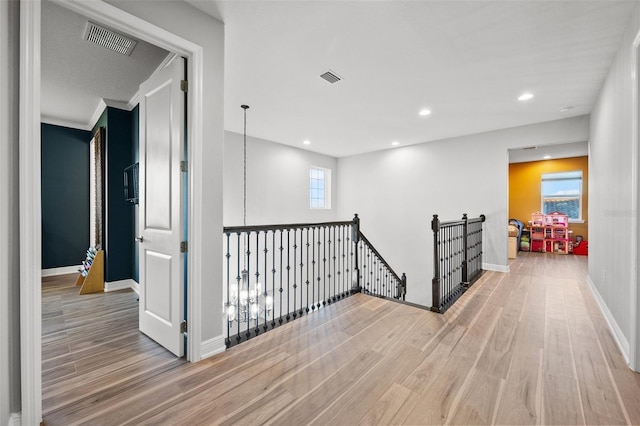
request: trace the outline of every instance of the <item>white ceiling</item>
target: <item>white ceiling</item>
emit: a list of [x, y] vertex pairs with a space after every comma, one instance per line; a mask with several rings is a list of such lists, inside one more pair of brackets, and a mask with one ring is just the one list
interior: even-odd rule
[[[340, 157], [390, 148], [393, 140], [405, 145], [587, 114], [591, 110], [615, 54], [635, 2], [602, 1], [240, 1], [188, 0], [194, 5], [225, 22], [225, 129], [242, 134], [242, 104], [250, 105], [247, 121], [249, 135]], [[329, 68], [344, 79], [332, 85], [318, 76]], [[526, 103], [515, 100], [524, 91], [532, 91], [536, 96]], [[433, 111], [429, 117], [417, 116], [422, 107]], [[573, 105], [570, 111], [562, 113], [560, 108]], [[308, 147], [301, 144], [306, 138], [312, 142]]]
[[[191, 4], [225, 22], [225, 130], [242, 133], [242, 104], [248, 104], [247, 126], [249, 135], [338, 157], [391, 148], [391, 141], [398, 141], [400, 146], [563, 118], [590, 113], [619, 44], [635, 1], [356, 1], [297, 0], [245, 1], [188, 0]], [[42, 114], [85, 124], [102, 98], [129, 101], [142, 81], [158, 66], [168, 53], [140, 41], [130, 58], [92, 45], [82, 40], [86, 19], [46, 1], [43, 5]], [[329, 68], [344, 79], [332, 85], [318, 76]], [[536, 96], [525, 103], [515, 100], [524, 91], [532, 91]], [[421, 107], [432, 110], [430, 117], [417, 116]], [[564, 113], [559, 110], [568, 105], [574, 108]], [[302, 145], [303, 140], [311, 140], [311, 145]]]
[[167, 56], [169, 52], [139, 40], [130, 56], [125, 56], [82, 39], [88, 22], [87, 18], [70, 11], [49, 1], [42, 1], [41, 110], [43, 121], [64, 124], [80, 128], [90, 128], [93, 115], [103, 99], [117, 103], [127, 104], [136, 94], [140, 83], [146, 80]]

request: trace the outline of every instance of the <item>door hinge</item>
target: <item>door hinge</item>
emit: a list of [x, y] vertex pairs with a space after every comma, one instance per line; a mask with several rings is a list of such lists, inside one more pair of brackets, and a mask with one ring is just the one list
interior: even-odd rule
[[180, 252], [183, 253], [187, 252], [188, 250], [188, 242], [186, 241], [182, 241], [180, 244]]
[[186, 161], [181, 161], [180, 166], [181, 173], [182, 172], [187, 172], [188, 170], [188, 162]]
[[188, 92], [188, 81], [186, 80], [181, 80], [180, 87], [180, 89], [184, 92]]
[[187, 333], [187, 321], [182, 321], [180, 325], [180, 332], [183, 333]]

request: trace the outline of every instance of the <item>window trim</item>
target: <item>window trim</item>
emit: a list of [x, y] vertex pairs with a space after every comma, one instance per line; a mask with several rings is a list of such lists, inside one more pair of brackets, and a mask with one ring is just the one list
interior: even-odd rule
[[[309, 167], [308, 182], [308, 205], [311, 210], [331, 210], [331, 169], [313, 165]], [[312, 201], [316, 199], [320, 200], [320, 198], [313, 198], [312, 200], [311, 187], [312, 173], [314, 170], [323, 172], [324, 176], [323, 178], [324, 186], [323, 190], [324, 200], [324, 205], [321, 207], [317, 207], [313, 206]]]
[[[578, 199], [579, 208], [578, 209], [578, 218], [573, 218], [569, 217], [569, 223], [585, 223], [583, 216], [583, 180], [584, 176], [582, 170], [567, 170], [569, 171], [550, 172], [541, 174], [540, 185], [540, 211], [546, 214], [550, 213], [544, 211], [545, 199], [557, 198], [570, 199]], [[545, 197], [543, 190], [543, 185], [545, 181], [575, 180], [575, 179], [580, 178], [580, 184], [579, 195], [575, 196], [558, 197], [558, 196], [550, 197], [552, 196]], [[551, 175], [564, 175], [563, 177], [551, 178], [544, 178]]]

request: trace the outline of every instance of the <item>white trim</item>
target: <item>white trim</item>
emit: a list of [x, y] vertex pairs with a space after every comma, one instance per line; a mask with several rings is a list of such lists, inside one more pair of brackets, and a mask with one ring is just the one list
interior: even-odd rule
[[8, 426], [21, 426], [21, 417], [20, 413], [11, 413], [8, 422]]
[[626, 362], [629, 363], [629, 343], [623, 333], [612, 314], [608, 308], [604, 300], [601, 296], [590, 276], [588, 274], [586, 281], [607, 323], [617, 345], [625, 359]]
[[127, 102], [103, 98], [102, 100], [108, 108], [109, 107], [110, 107], [122, 110], [130, 111], [134, 108]]
[[[22, 423], [30, 425], [40, 424], [42, 417], [41, 340], [41, 213], [40, 198], [41, 194], [40, 175], [40, 97], [41, 5], [40, 0], [20, 1], [20, 160], [19, 164], [20, 182], [20, 213], [21, 217], [20, 236], [21, 358]], [[203, 103], [202, 99], [204, 64], [202, 47], [104, 2], [73, 0], [59, 0], [57, 4], [112, 28], [186, 57], [189, 62], [189, 80], [193, 88], [187, 95], [189, 116], [188, 127], [190, 160], [192, 165], [189, 181], [189, 197], [190, 211], [189, 238], [191, 250], [189, 261], [188, 298], [188, 320], [190, 324], [190, 336], [187, 349], [187, 360], [199, 362], [201, 355], [201, 289], [202, 241], [201, 232], [203, 223], [201, 207], [202, 187]]]
[[47, 124], [69, 128], [89, 131], [93, 128], [84, 123], [74, 122], [63, 119], [50, 116], [42, 115], [40, 121], [45, 124]]
[[510, 270], [509, 266], [485, 263], [482, 264], [482, 269], [485, 270], [499, 272], [504, 273], [508, 273], [511, 271]]
[[41, 272], [41, 276], [44, 277], [56, 276], [70, 274], [74, 273], [78, 273], [82, 265], [75, 265], [71, 266], [59, 267], [55, 268], [43, 269]]
[[41, 171], [40, 98], [41, 42], [41, 4], [39, 0], [32, 1], [20, 1], [20, 78], [19, 137], [19, 172], [20, 256], [20, 320], [21, 378], [21, 422], [27, 425], [36, 425], [42, 422], [41, 338]]
[[[630, 240], [631, 246], [629, 251], [630, 261], [630, 322], [631, 326], [630, 335], [629, 367], [635, 371], [640, 371], [640, 328], [637, 323], [640, 307], [638, 284], [640, 286], [638, 270], [639, 253], [638, 246], [639, 227], [638, 222], [638, 213], [631, 218], [630, 236], [632, 236]], [[637, 75], [640, 65], [638, 58], [640, 46], [640, 30], [632, 45], [631, 75], [632, 79], [632, 139], [631, 170], [631, 202], [633, 210], [637, 213], [640, 207], [640, 198], [638, 193], [640, 189], [638, 184], [640, 163], [638, 147], [640, 140], [640, 129], [638, 125], [640, 110], [639, 106], [640, 96], [640, 82]]]
[[140, 287], [139, 283], [134, 280], [131, 280], [131, 289], [139, 295], [140, 293]]
[[189, 337], [187, 341], [187, 359], [193, 362], [201, 361], [202, 323], [201, 305], [202, 283], [202, 271], [203, 259], [202, 250], [203, 208], [202, 204], [203, 194], [203, 124], [203, 97], [204, 61], [202, 48], [198, 47], [191, 52], [188, 64], [188, 80], [192, 90], [187, 91], [189, 100], [188, 110], [188, 157], [189, 171], [188, 176], [190, 192], [188, 199], [188, 233], [187, 237], [189, 242], [188, 273], [187, 285], [188, 289], [188, 305], [187, 320], [189, 324]]
[[131, 289], [139, 293], [136, 289], [138, 284], [135, 280], [131, 279], [126, 279], [110, 282], [104, 282], [104, 292], [109, 292], [121, 290], [126, 289]]
[[104, 101], [104, 100], [101, 99], [92, 116], [88, 124], [89, 128], [89, 130], [92, 130], [95, 126], [107, 107]]
[[201, 349], [202, 359], [208, 358], [220, 353], [224, 352], [226, 350], [225, 339], [223, 335], [221, 335], [202, 342]]

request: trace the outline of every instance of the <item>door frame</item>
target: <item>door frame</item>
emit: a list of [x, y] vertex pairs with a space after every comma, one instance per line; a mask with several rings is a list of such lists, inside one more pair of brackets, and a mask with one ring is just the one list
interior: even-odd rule
[[[41, 346], [41, 178], [40, 136], [41, 14], [41, 0], [21, 0], [20, 5], [20, 76], [19, 139], [20, 215], [22, 219], [20, 226], [20, 324], [22, 424], [40, 424], [42, 417]], [[194, 362], [201, 360], [201, 298], [202, 236], [202, 200], [192, 195], [202, 193], [203, 103], [202, 94], [204, 71], [203, 47], [104, 2], [85, 2], [78, 0], [58, 0], [56, 3], [77, 13], [187, 58], [189, 87], [187, 98], [188, 119], [187, 123], [189, 155], [188, 198], [188, 237], [190, 250], [187, 289], [189, 336], [187, 347], [187, 360]]]
[[632, 104], [632, 137], [631, 198], [632, 208], [635, 213], [632, 218], [630, 233], [631, 237], [630, 258], [631, 271], [630, 290], [630, 321], [631, 327], [629, 347], [629, 367], [635, 371], [640, 371], [640, 327], [638, 323], [640, 312], [640, 274], [638, 270], [638, 262], [640, 258], [640, 253], [638, 245], [638, 237], [640, 237], [640, 230], [638, 214], [640, 206], [640, 186], [638, 182], [640, 175], [640, 153], [638, 147], [640, 140], [640, 128], [639, 124], [640, 116], [640, 80], [638, 74], [640, 70], [640, 30], [636, 35], [631, 48]]

